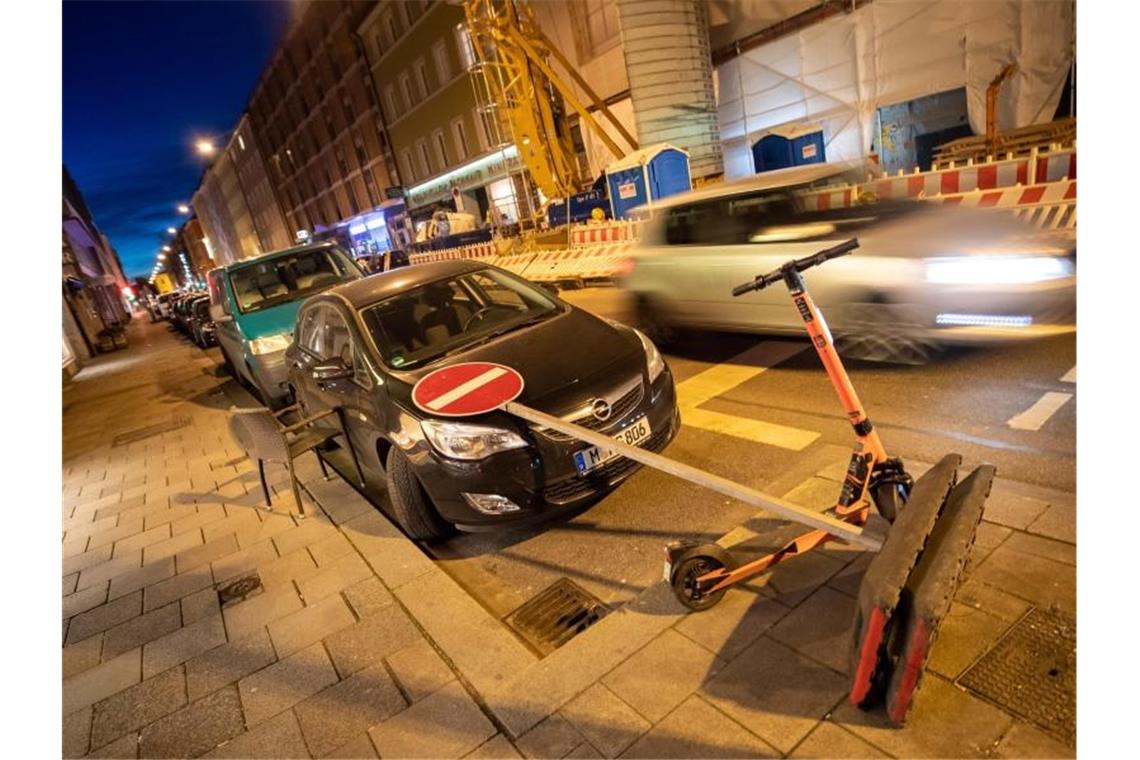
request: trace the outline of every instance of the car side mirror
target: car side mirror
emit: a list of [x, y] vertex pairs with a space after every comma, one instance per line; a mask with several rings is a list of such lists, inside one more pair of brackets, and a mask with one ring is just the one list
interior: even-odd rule
[[333, 359], [314, 366], [311, 371], [312, 377], [318, 382], [325, 382], [352, 377], [354, 373], [353, 367], [348, 366], [342, 359]]
[[211, 304], [209, 308], [209, 315], [212, 321], [217, 322], [232, 321], [232, 316], [225, 314], [223, 307], [219, 304]]

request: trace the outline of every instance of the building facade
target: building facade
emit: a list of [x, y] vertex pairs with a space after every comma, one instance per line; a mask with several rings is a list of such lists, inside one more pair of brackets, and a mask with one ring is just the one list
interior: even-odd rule
[[352, 224], [389, 199], [389, 188], [396, 185], [387, 136], [365, 59], [359, 47], [354, 31], [373, 3], [330, 1], [308, 3], [299, 9], [295, 22], [256, 85], [248, 106], [249, 130], [263, 158], [267, 175], [291, 237], [301, 230], [317, 236]]
[[288, 247], [293, 241], [293, 236], [287, 228], [276, 194], [270, 180], [263, 157], [251, 130], [248, 113], [243, 113], [226, 150], [235, 169], [239, 185], [244, 196], [250, 219], [262, 251], [267, 252]]

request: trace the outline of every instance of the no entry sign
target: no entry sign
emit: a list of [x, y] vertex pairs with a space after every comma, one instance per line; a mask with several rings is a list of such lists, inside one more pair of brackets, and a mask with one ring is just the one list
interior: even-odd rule
[[478, 415], [494, 410], [513, 400], [522, 392], [524, 385], [522, 376], [512, 368], [489, 362], [466, 362], [435, 370], [418, 381], [412, 392], [412, 400], [419, 409], [430, 414], [448, 417], [462, 417]]

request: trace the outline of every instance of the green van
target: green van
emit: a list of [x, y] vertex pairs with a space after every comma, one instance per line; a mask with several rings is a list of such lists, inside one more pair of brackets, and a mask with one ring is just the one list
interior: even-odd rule
[[228, 370], [234, 378], [248, 383], [269, 407], [278, 408], [288, 403], [287, 372], [284, 355], [292, 340], [297, 312], [305, 299], [342, 283], [362, 278], [365, 274], [346, 251], [333, 241], [299, 246], [240, 261], [211, 271], [207, 278], [211, 302], [210, 315], [216, 326], [216, 335]]

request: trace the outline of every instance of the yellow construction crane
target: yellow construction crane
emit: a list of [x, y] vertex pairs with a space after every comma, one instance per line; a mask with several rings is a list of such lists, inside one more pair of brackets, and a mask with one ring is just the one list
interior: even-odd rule
[[474, 49], [477, 98], [496, 130], [506, 129], [531, 177], [548, 200], [566, 198], [582, 189], [591, 179], [580, 176], [563, 101], [579, 114], [582, 123], [594, 131], [617, 159], [625, 154], [596, 120], [574, 90], [550, 65], [551, 56], [558, 61], [591, 102], [634, 150], [639, 147], [636, 141], [577, 72], [575, 68], [538, 27], [528, 4], [518, 4], [513, 0], [463, 0], [468, 28]]

